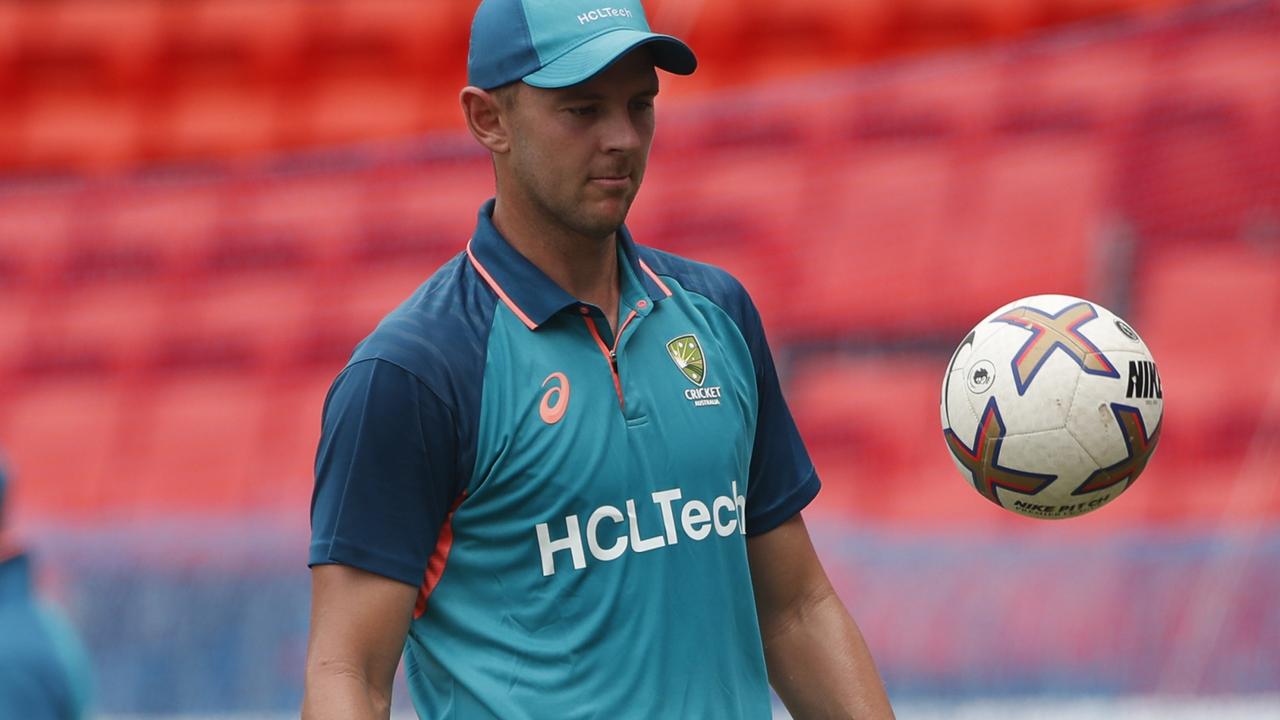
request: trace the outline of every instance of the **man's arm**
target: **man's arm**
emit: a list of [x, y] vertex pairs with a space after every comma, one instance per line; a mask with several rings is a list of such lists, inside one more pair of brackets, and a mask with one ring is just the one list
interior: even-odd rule
[[799, 513], [775, 529], [746, 541], [760, 627], [770, 682], [796, 720], [850, 718], [884, 720], [894, 718], [887, 695], [861, 633], [833, 589], [816, 554]]
[[392, 685], [410, 623], [418, 589], [407, 584], [348, 566], [327, 564], [315, 566], [312, 571], [312, 599], [309, 643], [306, 661], [305, 686], [302, 713], [303, 720], [388, 720], [390, 713]]

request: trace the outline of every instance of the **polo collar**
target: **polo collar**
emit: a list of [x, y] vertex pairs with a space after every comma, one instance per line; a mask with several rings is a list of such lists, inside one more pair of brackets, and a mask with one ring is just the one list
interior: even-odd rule
[[[491, 198], [480, 209], [475, 231], [467, 247], [468, 258], [474, 268], [508, 308], [531, 330], [536, 329], [560, 311], [584, 304], [568, 293], [510, 245], [493, 224], [492, 217], [496, 201]], [[629, 231], [623, 226], [617, 232], [620, 256], [639, 280], [646, 295], [655, 303], [671, 295], [671, 291], [640, 257]]]

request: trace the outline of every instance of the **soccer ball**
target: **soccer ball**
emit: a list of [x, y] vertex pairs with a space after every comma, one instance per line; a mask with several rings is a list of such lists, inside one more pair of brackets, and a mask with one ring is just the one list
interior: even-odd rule
[[1131, 326], [1098, 304], [1065, 295], [1037, 295], [1007, 304], [986, 317], [967, 335], [953, 354], [942, 385], [941, 417], [946, 445], [959, 471], [983, 497], [1005, 509], [1034, 518], [1067, 518], [1090, 512], [1110, 502], [1131, 486], [1147, 465], [1159, 438], [1164, 403], [1159, 376], [1148, 348]]

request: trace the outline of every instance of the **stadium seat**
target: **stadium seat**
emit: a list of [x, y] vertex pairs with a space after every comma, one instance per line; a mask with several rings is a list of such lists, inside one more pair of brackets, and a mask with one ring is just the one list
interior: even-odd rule
[[128, 87], [147, 83], [155, 67], [156, 53], [164, 25], [165, 3], [160, 0], [48, 0], [44, 2], [17, 3], [23, 10], [21, 29], [25, 41], [22, 53], [24, 65], [48, 65], [75, 66], [93, 73], [119, 86]]
[[215, 372], [187, 375], [153, 383], [131, 403], [130, 420], [137, 432], [136, 453], [122, 459], [121, 477], [112, 489], [111, 502], [139, 514], [198, 512], [207, 514], [243, 510], [252, 479], [251, 466], [265, 416], [270, 410], [262, 385], [250, 376]]
[[137, 157], [142, 129], [142, 117], [137, 99], [127, 94], [86, 87], [66, 88], [54, 86], [31, 88], [22, 104], [18, 122], [16, 163], [20, 168], [63, 171], [102, 171], [118, 169]]
[[1122, 166], [1119, 181], [1121, 210], [1134, 225], [1142, 244], [1152, 248], [1168, 243], [1212, 239], [1227, 241], [1240, 238], [1249, 210], [1260, 202], [1258, 179], [1267, 171], [1260, 165], [1254, 142], [1236, 109], [1214, 99], [1175, 95], [1150, 103], [1132, 129], [1132, 134], [1122, 149]]
[[739, 55], [745, 41], [745, 33], [749, 30], [750, 18], [742, 11], [743, 3], [739, 0], [703, 0], [697, 4], [674, 0], [666, 0], [651, 6], [646, 4], [647, 18], [655, 29], [661, 27], [663, 32], [671, 33], [685, 40], [699, 57], [701, 66], [711, 67], [721, 64], [726, 64]]
[[308, 331], [317, 298], [321, 290], [309, 277], [295, 273], [244, 273], [197, 282], [178, 294], [173, 303], [173, 316], [180, 319], [180, 326], [171, 329], [170, 338], [205, 347], [244, 346], [259, 367], [271, 369], [286, 367], [293, 362], [301, 341]]
[[794, 260], [796, 247], [809, 241], [811, 211], [808, 194], [815, 163], [796, 147], [771, 145], [766, 141], [704, 152], [695, 159], [671, 157], [654, 167], [646, 179], [647, 187], [628, 221], [639, 242], [722, 268], [734, 275], [748, 289], [764, 318], [772, 338], [790, 338], [797, 327], [792, 318], [810, 312], [797, 298], [797, 278]]
[[282, 109], [278, 90], [274, 85], [225, 79], [205, 81], [197, 77], [189, 81], [178, 80], [160, 110], [152, 115], [153, 133], [147, 146], [150, 156], [167, 160], [219, 160], [263, 154], [273, 149], [278, 139]]
[[[737, 57], [756, 69], [748, 71], [757, 77], [777, 73], [769, 67], [796, 63], [796, 58], [804, 58], [813, 69], [829, 69], [869, 59], [882, 49], [885, 35], [893, 19], [894, 4], [886, 0], [857, 0], [853, 2], [835, 2], [831, 0], [793, 0], [784, 4], [765, 0], [749, 0], [739, 4], [748, 17], [744, 40], [755, 51], [747, 54], [736, 52]], [[708, 21], [719, 22], [721, 18], [711, 17]]]
[[[1242, 379], [1238, 372], [1204, 372], [1208, 368], [1223, 366], [1223, 348], [1230, 348], [1231, 357], [1245, 358], [1250, 375], [1262, 377], [1275, 370], [1280, 350], [1280, 269], [1280, 255], [1264, 247], [1253, 247], [1244, 243], [1206, 242], [1144, 256], [1139, 267], [1138, 291], [1133, 320], [1154, 354], [1171, 394], [1177, 391], [1176, 375], [1197, 376], [1216, 385], [1215, 396], [1226, 401], [1246, 403], [1256, 396], [1257, 384]], [[1188, 332], [1189, 328], [1211, 329], [1211, 337], [1203, 332]]]
[[274, 79], [285, 81], [292, 77], [300, 58], [301, 43], [313, 5], [309, 0], [188, 0], [175, 8], [171, 21], [167, 55], [174, 68], [182, 72], [190, 72], [199, 68], [232, 72], [246, 79]]
[[1103, 255], [1109, 231], [1105, 210], [1110, 168], [1105, 147], [1091, 131], [1068, 130], [1063, 132], [1004, 133], [988, 148], [973, 174], [974, 191], [967, 218], [958, 221], [970, 229], [962, 243], [939, 243], [938, 251], [948, 256], [954, 268], [963, 268], [946, 281], [955, 294], [954, 317], [959, 327], [970, 326], [1001, 305], [1020, 297], [1051, 292], [1095, 298], [1109, 266], [1123, 278], [1127, 269], [1123, 257], [1109, 258]]
[[97, 379], [69, 378], [23, 384], [21, 389], [7, 394], [0, 442], [20, 483], [16, 484], [23, 513], [30, 518], [57, 519], [91, 517], [100, 512], [102, 503], [112, 488], [127, 482], [127, 478], [118, 474], [117, 455], [132, 428], [130, 405], [133, 399], [120, 384], [104, 383]]
[[363, 232], [350, 234], [346, 258], [365, 265], [381, 265], [389, 263], [413, 263], [414, 267], [429, 271], [465, 249], [475, 227], [478, 212], [482, 204], [494, 194], [493, 169], [487, 158], [477, 153], [459, 160], [388, 167], [371, 174], [363, 211]]
[[25, 289], [0, 285], [0, 392], [5, 388], [8, 375], [16, 370], [24, 358], [31, 328], [34, 324], [37, 317], [36, 301]]
[[309, 55], [313, 63], [327, 64], [341, 61], [342, 57], [363, 56], [384, 57], [400, 69], [427, 77], [444, 65], [465, 65], [472, 7], [464, 2], [421, 2], [417, 0], [319, 0], [309, 43]]
[[939, 356], [846, 356], [827, 354], [807, 357], [788, 368], [784, 391], [824, 487], [814, 508], [817, 512], [842, 518], [873, 519], [878, 522], [904, 521], [928, 524], [982, 521], [1003, 511], [995, 510], [968, 487], [950, 459], [942, 439], [938, 408], [940, 387], [947, 358]]
[[1274, 127], [1277, 107], [1280, 102], [1280, 43], [1276, 42], [1280, 24], [1271, 23], [1190, 37], [1169, 61], [1160, 83], [1168, 92], [1220, 100], [1241, 115], [1251, 136], [1260, 138]]
[[962, 56], [946, 63], [923, 63], [889, 67], [883, 74], [845, 90], [836, 111], [844, 121], [844, 135], [856, 141], [890, 141], [931, 143], [950, 141], [952, 150], [965, 150], [956, 143], [973, 143], [991, 126], [1007, 89], [999, 67], [977, 56]]
[[278, 174], [231, 187], [218, 243], [206, 261], [206, 267], [219, 274], [266, 273], [334, 263], [343, 258], [347, 247], [361, 233], [365, 199], [367, 195], [365, 176], [353, 169], [345, 171], [302, 171]]
[[956, 301], [952, 288], [942, 280], [954, 274], [955, 266], [939, 254], [940, 239], [959, 245], [966, 240], [954, 220], [964, 197], [955, 159], [946, 152], [945, 142], [896, 141], [889, 140], [829, 148], [814, 180], [816, 207], [821, 209], [821, 220], [808, 229], [794, 247], [803, 295], [814, 299], [792, 323], [812, 337], [893, 336], [952, 328], [947, 314]]
[[0, 2], [0, 87], [8, 91], [18, 81], [19, 71], [17, 60], [21, 46], [23, 34], [22, 27], [22, 17], [29, 4], [10, 1]]
[[7, 284], [39, 289], [53, 281], [65, 260], [77, 222], [77, 207], [81, 198], [81, 187], [75, 183], [44, 189], [13, 189], [0, 191], [0, 265], [4, 270]]
[[24, 371], [30, 376], [53, 375], [84, 375], [101, 377], [112, 374], [124, 374], [141, 365], [152, 351], [166, 322], [183, 322], [183, 318], [169, 314], [168, 296], [163, 287], [147, 282], [135, 283], [113, 283], [65, 290], [43, 304], [39, 323], [33, 325], [29, 333]]
[[155, 256], [168, 279], [183, 281], [210, 254], [224, 207], [226, 190], [217, 177], [161, 177], [133, 182], [126, 191], [110, 194], [108, 201], [100, 203], [95, 218], [95, 232], [84, 240], [104, 256]]
[[336, 367], [294, 373], [272, 390], [268, 402], [271, 410], [267, 415], [261, 441], [254, 456], [247, 500], [251, 506], [261, 508], [293, 508], [306, 506], [313, 486], [313, 469], [321, 427], [322, 407], [329, 387], [341, 366], [340, 362]]
[[1208, 516], [1223, 510], [1221, 503], [1231, 492], [1221, 484], [1266, 455], [1260, 451], [1280, 433], [1280, 418], [1276, 412], [1280, 398], [1280, 339], [1280, 255], [1263, 248], [1215, 242], [1171, 248], [1152, 255], [1142, 263], [1132, 321], [1150, 348], [1159, 368], [1168, 411], [1167, 427], [1157, 455], [1165, 455], [1163, 467], [1187, 470], [1188, 493], [1197, 488], [1195, 515]]
[[1073, 52], [1060, 52], [1051, 46], [1019, 56], [1009, 67], [1009, 81], [1024, 104], [1078, 109], [1099, 120], [1109, 129], [1116, 129], [1132, 121], [1157, 74], [1155, 59], [1159, 55], [1148, 37], [1136, 38], [1081, 39]]
[[428, 102], [421, 80], [409, 75], [395, 76], [380, 72], [334, 73], [318, 75], [299, 100], [296, 130], [291, 132], [303, 143], [309, 145], [334, 145], [409, 137], [428, 128]]
[[896, 16], [895, 31], [891, 47], [895, 53], [907, 53], [916, 54], [975, 43], [985, 37], [984, 18], [986, 7], [975, 0], [904, 0], [895, 4]]
[[409, 297], [438, 268], [432, 263], [402, 263], [401, 264], [353, 269], [335, 282], [316, 309], [316, 317], [303, 341], [305, 348], [298, 358], [299, 363], [311, 368], [336, 373], [349, 357], [356, 344], [373, 330], [381, 319]]

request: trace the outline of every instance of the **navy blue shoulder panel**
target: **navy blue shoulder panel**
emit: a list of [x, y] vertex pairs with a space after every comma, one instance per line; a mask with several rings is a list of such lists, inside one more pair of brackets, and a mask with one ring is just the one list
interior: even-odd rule
[[746, 290], [738, 280], [722, 269], [642, 246], [637, 246], [641, 258], [658, 276], [670, 278], [687, 291], [703, 296], [722, 309], [737, 325], [750, 350], [756, 375], [759, 403], [747, 495], [747, 535], [759, 535], [773, 529], [795, 515], [815, 497], [820, 487], [817, 475], [782, 393], [775, 366], [759, 313]]
[[465, 488], [475, 462], [481, 395], [489, 334], [498, 300], [471, 265], [463, 252], [442, 267], [389, 315], [358, 346], [326, 396], [312, 505], [312, 538], [308, 564], [341, 563], [416, 585], [420, 583], [445, 519]]
[[[456, 413], [461, 439], [470, 438], [471, 443], [460, 443], [460, 447], [471, 446], [472, 456], [459, 458], [468, 466], [474, 462], [474, 444], [488, 339], [498, 298], [477, 273], [464, 251], [444, 265], [399, 306], [385, 317], [370, 335], [355, 347], [348, 366], [371, 358], [393, 363], [412, 374]], [[469, 466], [464, 477], [471, 476]]]
[[707, 298], [725, 311], [736, 323], [751, 347], [754, 356], [757, 350], [756, 344], [749, 333], [760, 330], [759, 316], [747, 292], [741, 283], [727, 271], [715, 266], [695, 261], [648, 247], [636, 245], [640, 257], [657, 275], [674, 278], [683, 288]]

